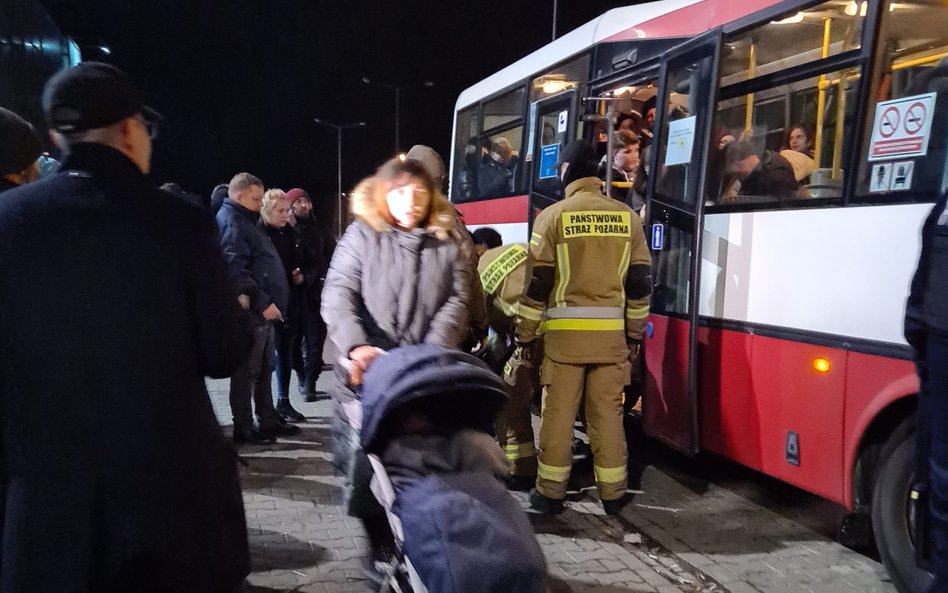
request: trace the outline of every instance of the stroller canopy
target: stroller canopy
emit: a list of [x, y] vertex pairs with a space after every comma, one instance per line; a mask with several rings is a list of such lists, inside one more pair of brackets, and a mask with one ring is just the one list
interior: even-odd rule
[[473, 428], [491, 425], [507, 396], [503, 382], [483, 362], [468, 354], [435, 345], [422, 344], [400, 347], [376, 359], [365, 375], [361, 392], [363, 414], [360, 440], [364, 449], [371, 450], [375, 444], [387, 416], [395, 409], [410, 402], [427, 397], [437, 398], [458, 412], [455, 421]]

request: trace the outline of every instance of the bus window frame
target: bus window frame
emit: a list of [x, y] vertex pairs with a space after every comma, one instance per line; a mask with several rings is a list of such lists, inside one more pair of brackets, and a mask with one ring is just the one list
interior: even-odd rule
[[[459, 108], [455, 108], [455, 117], [462, 112], [476, 106], [478, 131], [475, 137], [479, 147], [486, 138], [515, 128], [519, 126], [523, 128], [520, 141], [522, 153], [522, 146], [525, 141], [526, 121], [528, 117], [529, 105], [526, 100], [529, 96], [529, 79], [521, 79], [521, 80], [466, 106]], [[520, 117], [490, 129], [484, 129], [485, 105], [509, 93], [514, 92], [519, 89], [524, 90], [524, 105], [521, 105]], [[475, 198], [461, 203], [467, 204], [502, 198], [511, 196], [479, 196]], [[520, 178], [516, 180], [516, 186], [513, 195], [518, 195], [522, 190], [523, 170], [521, 169]], [[456, 138], [455, 143], [460, 142]]]
[[[718, 101], [727, 100], [828, 73], [858, 68], [857, 94], [853, 116], [856, 129], [863, 129], [867, 122], [867, 112], [870, 101], [871, 79], [876, 79], [882, 47], [879, 41], [883, 1], [869, 3], [864, 21], [860, 47], [827, 57], [718, 88]], [[847, 206], [851, 204], [864, 204], [868, 202], [856, 199], [855, 190], [857, 185], [859, 160], [864, 148], [865, 132], [852, 141], [850, 153], [843, 155], [842, 170], [849, 172], [842, 176], [841, 196], [830, 198], [727, 204], [707, 204], [707, 213], [722, 213], [769, 210], [806, 209]], [[824, 3], [826, 0], [787, 0], [764, 10], [725, 25], [723, 31], [725, 41], [776, 20]], [[881, 199], [874, 203], [895, 202]], [[706, 150], [704, 158], [709, 158]]]
[[868, 57], [871, 67], [863, 77], [859, 91], [863, 99], [858, 106], [862, 109], [856, 148], [856, 160], [852, 165], [856, 173], [853, 177], [853, 185], [847, 193], [847, 205], [860, 206], [899, 204], [933, 204], [936, 200], [934, 193], [921, 190], [910, 190], [896, 193], [890, 192], [878, 194], [857, 194], [858, 185], [856, 181], [861, 170], [860, 166], [863, 155], [868, 154], [868, 146], [871, 140], [870, 135], [875, 120], [875, 92], [878, 88], [881, 80], [885, 48], [882, 37], [883, 31], [883, 19], [888, 18], [890, 12], [882, 8], [887, 4], [886, 0], [879, 0], [868, 5], [866, 18], [867, 24], [865, 34], [871, 33], [871, 52]]

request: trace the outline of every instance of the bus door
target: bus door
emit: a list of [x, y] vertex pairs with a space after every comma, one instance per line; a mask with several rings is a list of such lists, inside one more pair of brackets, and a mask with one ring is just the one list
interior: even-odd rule
[[644, 336], [645, 370], [642, 407], [643, 425], [646, 433], [690, 455], [698, 451], [698, 374], [697, 345], [700, 250], [708, 147], [716, 97], [718, 59], [721, 42], [720, 30], [712, 30], [669, 51], [660, 74], [652, 145], [648, 150], [647, 217], [646, 236], [651, 245], [653, 289], [649, 319]]
[[532, 163], [530, 182], [530, 225], [539, 211], [563, 198], [563, 188], [558, 176], [558, 170], [556, 166], [560, 153], [575, 136], [577, 125], [577, 99], [578, 93], [573, 89], [533, 103], [530, 106], [530, 127], [528, 138]]

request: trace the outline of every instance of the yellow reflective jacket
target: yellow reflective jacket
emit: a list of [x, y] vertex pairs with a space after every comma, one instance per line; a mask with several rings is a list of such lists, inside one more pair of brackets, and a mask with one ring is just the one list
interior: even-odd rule
[[513, 330], [515, 317], [524, 289], [527, 277], [528, 248], [526, 243], [513, 243], [488, 250], [480, 258], [478, 264], [478, 272], [487, 303], [489, 324], [498, 334], [509, 335]]
[[640, 218], [626, 204], [604, 197], [599, 178], [587, 177], [572, 182], [565, 189], [565, 199], [547, 208], [536, 218], [529, 246], [530, 279], [517, 312], [516, 333], [519, 342], [529, 342], [536, 338], [542, 322], [546, 352], [556, 362], [581, 364], [619, 362], [628, 356], [627, 340], [640, 340], [647, 315], [651, 289], [650, 258]]

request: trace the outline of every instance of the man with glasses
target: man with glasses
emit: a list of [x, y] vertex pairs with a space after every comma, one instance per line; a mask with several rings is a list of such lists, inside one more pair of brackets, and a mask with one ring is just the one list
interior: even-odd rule
[[84, 63], [55, 75], [46, 85], [42, 101], [54, 141], [67, 154], [59, 173], [5, 193], [0, 201], [0, 527], [0, 591], [73, 591], [228, 592], [237, 591], [250, 568], [245, 518], [234, 453], [223, 436], [206, 391], [204, 376], [225, 377], [234, 372], [250, 350], [249, 326], [228, 277], [212, 217], [151, 185], [147, 177], [157, 114], [143, 105], [137, 90], [120, 70], [106, 64]]

